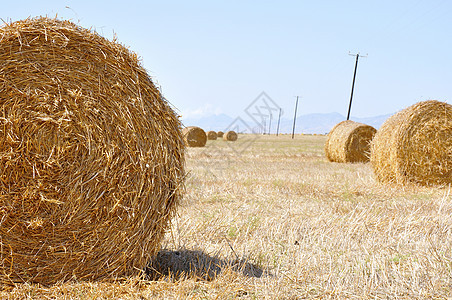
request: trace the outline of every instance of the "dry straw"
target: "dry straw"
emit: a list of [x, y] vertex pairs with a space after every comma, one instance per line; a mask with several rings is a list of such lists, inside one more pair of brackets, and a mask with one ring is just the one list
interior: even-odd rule
[[3, 25], [0, 29], [0, 212], [0, 282], [4, 284], [24, 281], [48, 284], [71, 279], [97, 279], [127, 276], [139, 273], [160, 248], [160, 242], [180, 200], [183, 184], [184, 144], [181, 133], [181, 123], [139, 62], [136, 55], [114, 41], [109, 41], [94, 32], [82, 28], [68, 21], [44, 18], [34, 18]]
[[207, 139], [210, 140], [216, 140], [217, 138], [217, 133], [214, 131], [208, 131], [207, 134]]
[[217, 132], [217, 137], [220, 138], [222, 138], [224, 134], [224, 132], [220, 131]]
[[185, 127], [182, 132], [183, 134], [184, 140], [187, 146], [192, 147], [204, 147], [206, 144], [207, 140], [207, 136], [204, 130], [199, 127], [193, 126], [188, 126], [190, 127]]
[[369, 161], [370, 143], [377, 130], [371, 126], [348, 120], [339, 123], [334, 126], [328, 135], [325, 147], [325, 154], [329, 161], [334, 162], [348, 163], [349, 162], [365, 162]]
[[234, 131], [226, 131], [228, 132], [224, 133], [223, 138], [224, 141], [236, 141], [238, 137], [237, 133]]
[[434, 100], [430, 100], [417, 103], [405, 109], [390, 117], [382, 126], [373, 140], [371, 150], [371, 162], [378, 181], [403, 184], [411, 182], [423, 185], [439, 185], [452, 183], [452, 106], [446, 103]]

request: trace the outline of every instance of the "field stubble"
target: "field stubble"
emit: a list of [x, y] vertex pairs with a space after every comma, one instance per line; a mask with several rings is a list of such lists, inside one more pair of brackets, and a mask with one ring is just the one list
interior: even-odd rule
[[21, 285], [0, 295], [6, 297], [115, 298], [236, 299], [361, 298], [383, 299], [392, 298], [447, 298], [452, 292], [452, 204], [449, 187], [435, 188], [381, 185], [374, 180], [370, 164], [341, 164], [327, 162], [323, 150], [326, 136], [298, 136], [292, 141], [289, 135], [252, 137], [241, 135], [236, 144], [219, 140], [208, 142], [205, 148], [188, 148], [186, 158], [188, 171], [185, 197], [157, 259], [150, 266], [148, 280], [129, 279], [111, 283], [67, 283], [46, 288], [27, 285]]

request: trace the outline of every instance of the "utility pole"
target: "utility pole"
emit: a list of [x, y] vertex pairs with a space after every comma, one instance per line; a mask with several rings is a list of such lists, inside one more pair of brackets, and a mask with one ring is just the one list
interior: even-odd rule
[[272, 117], [272, 113], [270, 113], [269, 123], [268, 134], [269, 135], [271, 135], [271, 125]]
[[279, 133], [279, 129], [281, 114], [282, 114], [282, 110], [280, 107], [279, 114], [278, 122], [276, 135], [277, 137]]
[[296, 96], [296, 103], [295, 107], [294, 120], [293, 124], [292, 139], [294, 139], [294, 135], [296, 120], [297, 111], [298, 101], [299, 96]]
[[[349, 51], [349, 55], [354, 56], [356, 56], [356, 60], [355, 63], [353, 79], [352, 84], [351, 93], [348, 110], [347, 116], [347, 120], [349, 120], [351, 108], [353, 96], [354, 90], [355, 81], [357, 70], [358, 62], [360, 55], [359, 53], [355, 54], [351, 54]], [[360, 56], [363, 57], [367, 57], [367, 55], [365, 56]]]

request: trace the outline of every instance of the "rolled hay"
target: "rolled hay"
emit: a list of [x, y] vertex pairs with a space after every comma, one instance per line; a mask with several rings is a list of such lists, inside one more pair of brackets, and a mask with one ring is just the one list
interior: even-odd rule
[[210, 140], [216, 140], [217, 138], [217, 133], [214, 131], [208, 131], [207, 134], [207, 139]]
[[220, 131], [217, 132], [217, 137], [220, 138], [222, 138], [224, 134], [224, 132]]
[[182, 131], [184, 139], [185, 142], [187, 146], [192, 147], [204, 147], [206, 144], [207, 140], [207, 136], [205, 132], [202, 128], [195, 126], [188, 126], [190, 127], [185, 127]]
[[92, 280], [107, 278], [117, 278], [139, 274], [160, 248], [160, 243], [180, 200], [183, 186], [184, 145], [180, 121], [154, 84], [134, 53], [114, 41], [110, 41], [89, 30], [80, 27], [68, 21], [44, 18], [34, 18], [3, 25], [0, 29], [0, 103], [2, 113], [0, 119], [0, 283], [5, 284], [20, 282], [32, 282], [46, 285], [71, 279]]
[[348, 120], [346, 120], [335, 125], [329, 133], [325, 145], [325, 153], [328, 160], [332, 162], [348, 163], [361, 162], [365, 162], [369, 161], [370, 149], [370, 142], [376, 133], [376, 129], [371, 126], [364, 124]]
[[378, 131], [371, 145], [371, 164], [377, 179], [381, 182], [403, 184], [410, 182], [422, 185], [440, 185], [452, 183], [452, 106], [446, 103], [434, 100], [428, 100], [413, 105], [388, 118]]
[[238, 137], [237, 133], [234, 131], [226, 131], [228, 132], [224, 133], [223, 138], [224, 141], [236, 141]]

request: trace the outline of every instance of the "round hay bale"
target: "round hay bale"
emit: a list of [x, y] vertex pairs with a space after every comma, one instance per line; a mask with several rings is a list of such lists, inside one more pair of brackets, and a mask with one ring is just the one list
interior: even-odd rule
[[325, 147], [325, 154], [329, 161], [334, 162], [346, 163], [353, 162], [365, 162], [369, 161], [370, 147], [370, 142], [376, 133], [376, 129], [371, 126], [364, 124], [348, 120], [339, 123], [334, 126], [328, 135]]
[[223, 138], [224, 141], [236, 141], [238, 137], [237, 133], [234, 131], [226, 131], [228, 132], [224, 133]]
[[403, 184], [410, 182], [422, 185], [439, 185], [452, 183], [452, 106], [446, 103], [434, 100], [428, 100], [413, 105], [388, 118], [378, 131], [371, 145], [371, 163], [375, 174], [379, 182]]
[[224, 134], [224, 132], [220, 131], [217, 132], [217, 137], [220, 138], [222, 138]]
[[207, 139], [210, 140], [216, 140], [217, 138], [217, 133], [214, 131], [208, 131], [207, 134]]
[[193, 126], [188, 126], [190, 127], [185, 127], [182, 131], [184, 139], [185, 142], [187, 146], [192, 147], [204, 147], [206, 144], [207, 140], [207, 136], [204, 130], [199, 127]]
[[115, 278], [139, 274], [160, 248], [160, 243], [181, 197], [184, 174], [184, 146], [179, 119], [158, 90], [134, 53], [114, 41], [110, 41], [89, 30], [80, 27], [68, 21], [37, 17], [0, 26], [0, 103], [1, 107], [0, 128], [0, 283], [27, 282], [50, 284], [71, 279], [94, 280], [105, 278]]

